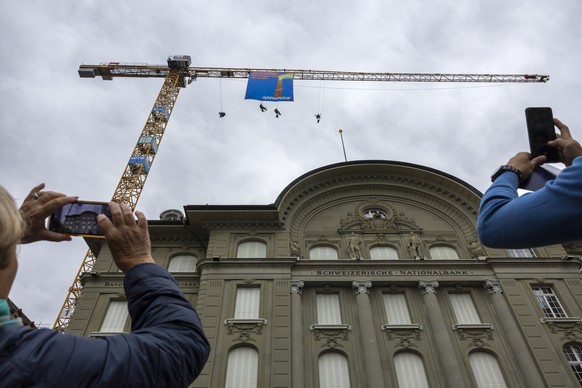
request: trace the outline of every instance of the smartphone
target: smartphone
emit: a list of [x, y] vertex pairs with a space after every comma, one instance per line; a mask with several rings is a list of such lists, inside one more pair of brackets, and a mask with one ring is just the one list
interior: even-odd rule
[[56, 210], [49, 218], [48, 230], [68, 235], [88, 237], [103, 238], [103, 233], [97, 222], [97, 215], [103, 214], [112, 219], [108, 203], [104, 202], [80, 201], [66, 204]]
[[547, 144], [550, 140], [556, 139], [556, 132], [553, 121], [553, 116], [551, 108], [547, 107], [530, 107], [525, 110], [530, 147], [530, 152], [532, 158], [542, 155], [546, 155], [548, 163], [555, 163], [560, 161], [560, 158], [558, 149]]

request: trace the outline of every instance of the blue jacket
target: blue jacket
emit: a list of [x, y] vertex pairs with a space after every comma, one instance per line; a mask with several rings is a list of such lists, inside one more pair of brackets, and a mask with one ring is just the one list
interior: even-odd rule
[[47, 329], [37, 330], [15, 325], [0, 328], [0, 387], [176, 387], [186, 387], [198, 376], [208, 357], [210, 349], [198, 316], [191, 303], [186, 300], [171, 275], [164, 269], [155, 264], [142, 264], [129, 269], [125, 278], [125, 290], [128, 302], [128, 308], [132, 321], [132, 332], [96, 339], [63, 334]]
[[572, 165], [564, 169], [554, 180], [549, 182], [541, 189], [537, 191], [518, 196], [517, 190], [519, 183], [517, 175], [511, 172], [507, 172], [498, 177], [484, 195], [481, 202], [477, 225], [479, 237], [483, 244], [490, 247], [512, 249], [527, 248], [568, 242], [582, 239], [582, 157], [577, 157]]

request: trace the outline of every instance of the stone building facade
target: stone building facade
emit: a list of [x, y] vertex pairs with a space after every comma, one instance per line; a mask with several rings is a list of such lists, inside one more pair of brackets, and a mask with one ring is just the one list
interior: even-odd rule
[[[188, 299], [196, 306], [213, 349], [208, 363], [192, 387], [371, 387], [575, 387], [582, 381], [582, 293], [580, 248], [577, 244], [508, 251], [481, 246], [476, 233], [476, 219], [481, 194], [471, 186], [444, 172], [408, 163], [382, 161], [356, 161], [327, 166], [302, 175], [286, 187], [272, 205], [188, 205], [181, 211], [166, 211], [162, 220], [149, 221], [154, 256], [159, 265], [169, 268]], [[117, 270], [106, 246], [91, 246], [98, 257], [93, 272], [83, 275], [84, 289], [67, 331], [95, 338], [130, 329], [124, 298], [123, 274]]]

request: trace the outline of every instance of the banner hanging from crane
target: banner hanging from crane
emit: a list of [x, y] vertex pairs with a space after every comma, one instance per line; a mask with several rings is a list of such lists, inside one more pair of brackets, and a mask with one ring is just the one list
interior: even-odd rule
[[263, 101], [293, 101], [293, 73], [279, 72], [250, 72], [249, 74], [246, 92], [245, 99], [251, 99]]

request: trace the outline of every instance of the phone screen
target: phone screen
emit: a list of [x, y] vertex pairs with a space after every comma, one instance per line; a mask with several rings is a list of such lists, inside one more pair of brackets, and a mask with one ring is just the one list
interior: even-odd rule
[[50, 216], [48, 228], [49, 230], [64, 234], [88, 237], [104, 237], [102, 231], [97, 222], [97, 215], [103, 214], [110, 218], [112, 218], [108, 204], [104, 202], [97, 202], [79, 201], [72, 203], [66, 204], [59, 208]]
[[560, 162], [559, 153], [557, 148], [547, 145], [548, 141], [556, 139], [556, 132], [553, 121], [553, 116], [551, 108], [527, 108], [525, 109], [530, 147], [531, 158], [536, 157], [541, 155], [545, 155], [549, 163]]

